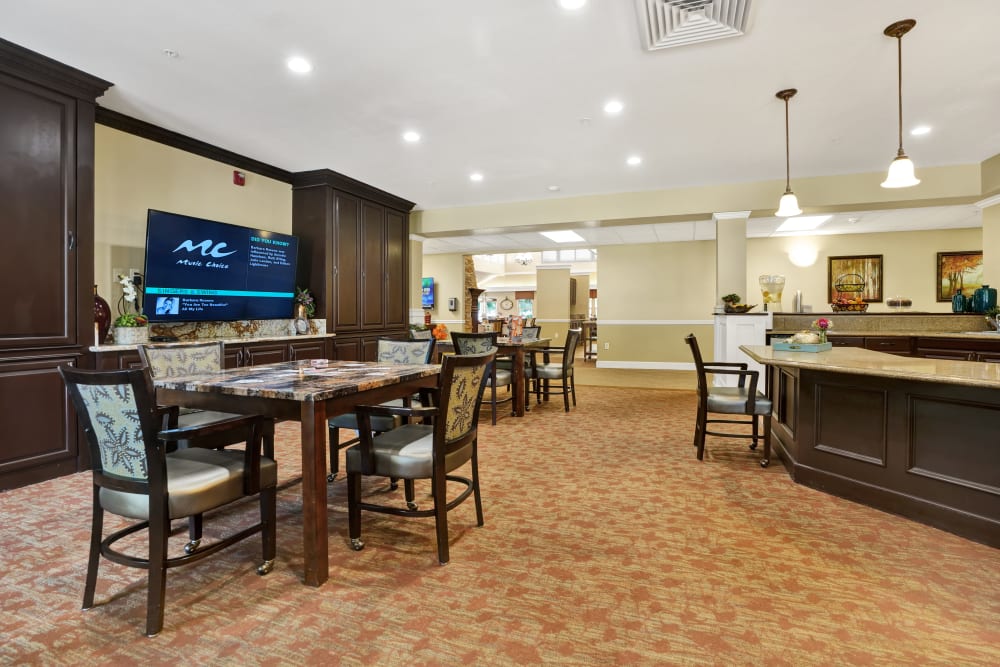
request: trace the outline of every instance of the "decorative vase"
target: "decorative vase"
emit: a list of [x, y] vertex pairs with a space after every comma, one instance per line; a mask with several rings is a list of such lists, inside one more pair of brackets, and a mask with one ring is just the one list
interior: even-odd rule
[[149, 329], [145, 326], [140, 327], [114, 327], [114, 340], [116, 345], [135, 345], [149, 343]]
[[952, 298], [952, 313], [963, 313], [966, 309], [966, 298], [962, 292], [962, 290], [957, 290]]
[[94, 307], [95, 333], [97, 339], [94, 344], [98, 345], [103, 344], [107, 339], [112, 319], [112, 315], [110, 307], [106, 300], [101, 297], [97, 291], [97, 286], [95, 283], [94, 288], [94, 298], [95, 302]]
[[973, 304], [973, 311], [979, 313], [984, 313], [997, 306], [997, 290], [991, 287], [987, 284], [983, 284], [981, 287], [975, 290], [972, 298]]
[[824, 328], [819, 331], [819, 344], [823, 344], [827, 342], [827, 332]]

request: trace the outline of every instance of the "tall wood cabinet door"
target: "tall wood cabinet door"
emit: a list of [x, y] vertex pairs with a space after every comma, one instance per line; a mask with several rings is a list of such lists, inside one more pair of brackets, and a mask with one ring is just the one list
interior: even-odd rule
[[363, 327], [380, 328], [384, 326], [385, 267], [384, 263], [385, 245], [385, 210], [382, 206], [365, 201], [362, 210], [362, 280], [361, 284]]
[[0, 320], [0, 348], [15, 348], [72, 345], [77, 342], [76, 167], [76, 99], [0, 74], [0, 178], [0, 204], [4, 241], [0, 246], [0, 300], [4, 305], [4, 315]]
[[361, 199], [338, 191], [335, 196], [336, 216], [336, 246], [335, 287], [337, 296], [335, 332], [360, 330], [361, 326], [361, 312], [360, 289], [362, 282], [362, 267], [360, 247], [361, 241]]
[[385, 249], [385, 327], [405, 326], [408, 322], [408, 253], [409, 241], [408, 218], [405, 214], [386, 208], [385, 215], [386, 226]]
[[4, 433], [0, 445], [0, 489], [11, 488], [71, 473], [77, 472], [78, 440], [77, 422], [61, 377], [57, 368], [62, 365], [77, 366], [78, 358], [72, 355], [59, 357], [40, 357], [32, 359], [0, 360], [0, 405], [4, 408], [0, 414], [0, 432]]

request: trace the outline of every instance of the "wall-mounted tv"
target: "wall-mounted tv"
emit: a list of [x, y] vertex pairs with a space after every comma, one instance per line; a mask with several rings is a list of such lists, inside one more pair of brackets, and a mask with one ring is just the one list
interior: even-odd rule
[[143, 311], [154, 322], [222, 321], [291, 318], [295, 293], [298, 240], [295, 236], [150, 209], [147, 218]]
[[421, 281], [421, 306], [426, 309], [434, 307], [434, 299], [435, 295], [434, 284], [434, 279], [431, 277], [424, 277]]

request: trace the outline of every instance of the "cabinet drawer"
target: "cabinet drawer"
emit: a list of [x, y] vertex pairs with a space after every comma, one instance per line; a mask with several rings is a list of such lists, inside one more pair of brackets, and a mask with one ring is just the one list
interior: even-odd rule
[[827, 340], [835, 347], [864, 347], [864, 337], [858, 336], [836, 336], [830, 335]]
[[903, 354], [910, 354], [912, 349], [911, 346], [911, 337], [905, 336], [887, 336], [879, 337], [865, 337], [864, 342], [864, 346], [866, 349], [890, 353]]

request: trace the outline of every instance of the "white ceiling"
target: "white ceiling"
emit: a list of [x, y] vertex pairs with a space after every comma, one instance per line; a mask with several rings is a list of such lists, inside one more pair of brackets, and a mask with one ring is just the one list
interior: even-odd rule
[[[792, 178], [884, 171], [896, 151], [896, 41], [881, 34], [884, 27], [901, 18], [916, 18], [917, 26], [903, 40], [905, 126], [932, 125], [930, 135], [903, 138], [908, 153], [920, 167], [975, 163], [1000, 152], [1000, 51], [995, 42], [999, 0], [752, 0], [745, 35], [653, 51], [645, 50], [636, 7], [647, 0], [592, 0], [579, 12], [567, 13], [553, 0], [227, 0], [154, 3], [131, 0], [2, 0], [1, 37], [116, 83], [100, 101], [101, 105], [290, 171], [330, 168], [415, 202], [422, 209], [784, 178], [784, 111], [774, 92], [793, 86], [800, 91], [790, 103]], [[699, 225], [599, 228], [581, 232], [592, 245], [671, 238], [699, 232]], [[294, 54], [313, 60], [314, 72], [300, 77], [289, 72], [283, 62]], [[511, 249], [548, 247], [512, 233], [500, 245]], [[609, 118], [601, 108], [613, 96], [626, 104], [622, 114]], [[400, 133], [412, 127], [424, 136], [418, 145], [403, 143]], [[626, 167], [626, 156], [642, 155], [642, 165]], [[468, 180], [473, 169], [484, 173], [480, 184]], [[497, 249], [485, 237], [464, 237]]]

